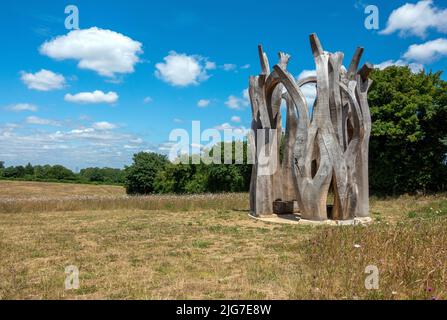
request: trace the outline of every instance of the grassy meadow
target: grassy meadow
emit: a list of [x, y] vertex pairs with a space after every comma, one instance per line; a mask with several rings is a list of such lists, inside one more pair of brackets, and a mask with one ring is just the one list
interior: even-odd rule
[[[447, 195], [417, 196], [404, 196], [386, 199], [371, 198], [371, 213], [375, 222], [368, 226], [345, 227], [280, 225], [261, 222], [248, 217], [248, 194], [127, 197], [122, 187], [23, 182], [0, 181], [0, 299], [447, 299]], [[65, 266], [76, 265], [80, 272], [80, 288], [76, 290], [64, 290]], [[365, 290], [365, 267], [375, 265], [379, 270], [379, 290]]]

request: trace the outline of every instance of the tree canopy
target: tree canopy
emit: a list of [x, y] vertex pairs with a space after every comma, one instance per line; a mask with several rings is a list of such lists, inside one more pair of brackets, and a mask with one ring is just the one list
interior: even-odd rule
[[446, 176], [446, 162], [447, 146], [445, 142], [447, 135], [447, 83], [441, 79], [441, 73], [412, 73], [408, 67], [389, 67], [384, 70], [375, 70], [371, 76], [374, 81], [369, 94], [369, 101], [372, 119], [372, 129], [370, 147], [370, 183], [372, 192], [380, 194], [394, 194], [419, 191], [436, 191], [445, 189]]

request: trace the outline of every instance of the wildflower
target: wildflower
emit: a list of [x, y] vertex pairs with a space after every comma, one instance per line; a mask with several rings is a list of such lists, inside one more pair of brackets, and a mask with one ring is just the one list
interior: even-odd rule
[[359, 244], [354, 244], [355, 249], [356, 248], [360, 248], [362, 246]]
[[392, 295], [397, 295], [398, 293], [399, 292], [393, 291], [392, 290]]

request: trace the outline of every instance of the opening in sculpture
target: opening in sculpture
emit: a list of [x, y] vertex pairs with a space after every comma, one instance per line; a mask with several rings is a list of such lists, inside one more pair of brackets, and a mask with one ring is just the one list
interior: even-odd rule
[[[316, 75], [298, 80], [287, 70], [290, 55], [280, 52], [279, 61], [271, 71], [267, 55], [259, 45], [259, 53], [261, 65], [261, 75], [250, 77], [249, 92], [252, 109], [252, 129], [249, 136], [252, 154], [255, 155], [250, 188], [250, 208], [251, 214], [258, 217], [275, 213], [285, 213], [300, 212], [302, 219], [317, 221], [334, 220], [346, 220], [369, 217], [368, 152], [371, 124], [371, 118], [367, 98], [368, 90], [372, 83], [368, 77], [374, 66], [368, 63], [358, 68], [364, 48], [357, 48], [347, 70], [343, 65], [344, 54], [340, 52], [331, 53], [324, 51], [316, 34], [310, 34], [311, 49], [316, 66]], [[301, 89], [305, 84], [316, 84], [317, 95], [313, 106], [309, 106]], [[282, 162], [280, 158], [280, 150], [282, 134], [281, 107], [284, 100], [286, 105], [286, 124]], [[328, 207], [328, 196], [330, 192], [333, 197], [333, 204]]]

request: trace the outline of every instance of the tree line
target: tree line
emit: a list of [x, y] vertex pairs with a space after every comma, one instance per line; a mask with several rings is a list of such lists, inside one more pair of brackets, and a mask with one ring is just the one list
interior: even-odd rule
[[125, 174], [124, 170], [111, 168], [97, 168], [95, 167], [83, 169], [78, 173], [75, 173], [71, 170], [61, 165], [37, 165], [33, 166], [30, 162], [25, 166], [11, 166], [5, 167], [4, 161], [0, 161], [0, 178], [14, 180], [36, 181], [55, 182], [87, 183], [106, 184], [113, 184], [122, 185], [125, 181]]
[[[405, 193], [445, 191], [447, 186], [447, 82], [441, 79], [441, 72], [424, 72], [414, 73], [407, 67], [392, 66], [382, 70], [374, 70], [370, 76], [374, 82], [368, 96], [372, 119], [372, 128], [370, 144], [369, 160], [370, 189], [372, 194], [383, 195], [392, 195]], [[215, 192], [245, 192], [249, 190], [252, 166], [248, 164], [205, 164], [200, 161], [195, 165], [190, 157], [188, 164], [173, 164], [162, 154], [142, 152], [134, 155], [132, 164], [123, 169], [101, 168], [86, 168], [76, 174], [62, 166], [27, 166], [5, 167], [0, 161], [0, 177], [11, 179], [48, 180], [79, 182], [118, 184], [124, 185], [129, 194], [173, 193], [177, 194]], [[247, 161], [247, 143], [244, 141], [244, 157]], [[230, 149], [234, 153], [234, 142]], [[224, 150], [224, 143], [219, 146]]]

